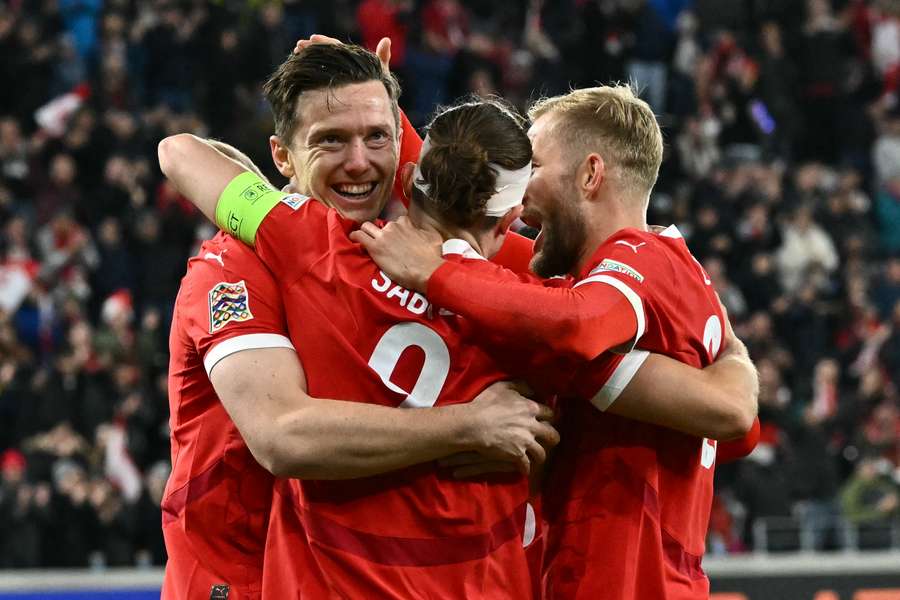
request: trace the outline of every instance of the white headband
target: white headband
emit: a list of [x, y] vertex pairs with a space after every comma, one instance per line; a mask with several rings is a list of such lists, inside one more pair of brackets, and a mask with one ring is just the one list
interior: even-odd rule
[[[504, 215], [512, 208], [521, 204], [531, 173], [531, 162], [516, 170], [510, 170], [493, 163], [488, 164], [497, 173], [496, 190], [486, 203], [485, 215], [495, 217]], [[420, 167], [423, 158], [431, 150], [431, 141], [427, 135], [423, 142], [413, 177], [413, 185], [427, 196], [430, 196], [430, 185], [424, 180]]]

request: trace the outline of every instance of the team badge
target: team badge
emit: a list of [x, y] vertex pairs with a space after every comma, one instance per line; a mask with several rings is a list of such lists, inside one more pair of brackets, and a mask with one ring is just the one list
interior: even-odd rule
[[244, 280], [235, 283], [221, 282], [214, 286], [208, 293], [210, 326], [210, 334], [215, 332], [232, 322], [238, 322], [247, 321], [253, 318], [249, 305], [249, 294]]
[[230, 590], [230, 586], [226, 584], [215, 584], [211, 586], [210, 600], [227, 600]]
[[282, 197], [281, 202], [285, 204], [293, 210], [297, 210], [306, 203], [309, 199], [309, 197], [301, 194], [290, 194]]

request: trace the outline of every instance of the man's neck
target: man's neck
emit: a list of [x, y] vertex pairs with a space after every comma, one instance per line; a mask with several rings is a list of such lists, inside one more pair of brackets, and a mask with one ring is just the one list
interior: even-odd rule
[[418, 228], [429, 227], [435, 230], [440, 234], [444, 241], [451, 239], [460, 239], [465, 241], [480, 255], [486, 257], [482, 244], [478, 237], [468, 231], [443, 225], [422, 210], [413, 209], [411, 205], [408, 215], [412, 223]]
[[592, 211], [587, 214], [587, 223], [588, 233], [582, 254], [577, 264], [573, 275], [577, 276], [584, 272], [599, 247], [610, 237], [619, 231], [626, 228], [633, 228], [641, 230], [648, 230], [646, 219], [646, 210], [637, 203], [619, 203], [614, 204], [611, 209], [607, 208], [600, 204], [594, 206]]

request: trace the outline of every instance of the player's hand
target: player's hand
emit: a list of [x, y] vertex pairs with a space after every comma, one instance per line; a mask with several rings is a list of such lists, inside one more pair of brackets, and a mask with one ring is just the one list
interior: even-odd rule
[[308, 46], [317, 44], [338, 45], [344, 44], [339, 39], [320, 34], [314, 34], [307, 38], [299, 39], [296, 43], [292, 54], [297, 54], [304, 48]]
[[[339, 45], [343, 43], [338, 39], [320, 34], [314, 34], [307, 38], [300, 39], [296, 43], [293, 52], [295, 54], [299, 53], [305, 47], [316, 44], [324, 44]], [[383, 37], [379, 42], [376, 48], [375, 53], [379, 59], [383, 70], [386, 74], [390, 74], [391, 44], [391, 40], [387, 37]]]
[[[513, 384], [506, 382], [498, 382], [487, 388], [468, 405], [472, 413], [469, 422], [480, 464], [496, 462], [508, 463], [523, 473], [528, 474], [534, 466], [541, 464], [546, 460], [547, 452], [559, 442], [559, 434], [549, 422], [555, 416], [551, 408], [525, 398]], [[470, 455], [458, 455], [454, 458], [448, 458], [448, 466], [468, 467], [475, 458]]]
[[719, 304], [723, 318], [723, 345], [725, 349], [725, 353], [746, 352], [745, 346], [736, 335], [729, 318], [727, 309], [718, 293], [716, 293], [716, 298]]
[[420, 229], [414, 226], [408, 217], [404, 216], [380, 228], [372, 223], [363, 223], [359, 230], [350, 233], [350, 239], [363, 245], [377, 264], [391, 280], [407, 288], [425, 293], [428, 279], [443, 262], [441, 250], [442, 238], [434, 229]]

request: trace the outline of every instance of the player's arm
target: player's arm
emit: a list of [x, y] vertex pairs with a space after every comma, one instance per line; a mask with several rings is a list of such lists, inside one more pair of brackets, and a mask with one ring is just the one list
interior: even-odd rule
[[364, 245], [375, 261], [393, 281], [426, 294], [433, 304], [464, 316], [475, 324], [515, 343], [545, 349], [578, 360], [591, 360], [608, 350], [637, 340], [643, 332], [644, 315], [642, 301], [625, 284], [607, 285], [592, 283], [571, 288], [556, 288], [536, 286], [527, 281], [498, 277], [473, 264], [444, 261], [429, 237], [414, 227], [406, 218], [380, 228], [370, 222], [351, 234], [351, 239]]
[[262, 466], [277, 476], [310, 479], [341, 479], [368, 476], [430, 461], [460, 452], [477, 452], [486, 458], [512, 463], [525, 472], [545, 458], [544, 446], [553, 447], [559, 436], [546, 421], [553, 416], [549, 408], [522, 397], [508, 384], [494, 384], [470, 403], [424, 409], [402, 409], [362, 403], [310, 397], [306, 392], [305, 374], [295, 352], [286, 348], [263, 348], [232, 353], [211, 366], [210, 381], [254, 456]]
[[180, 193], [187, 198], [212, 222], [216, 223], [216, 208], [219, 198], [230, 182], [238, 176], [248, 172], [244, 166], [224, 155], [206, 141], [191, 134], [183, 133], [164, 138], [158, 145], [158, 157], [161, 171], [173, 184]]
[[756, 417], [758, 389], [757, 374], [744, 345], [735, 337], [713, 364], [703, 369], [697, 369], [662, 355], [650, 354], [618, 397], [605, 410], [610, 413], [662, 426], [700, 437], [721, 440], [741, 438], [750, 430]]

